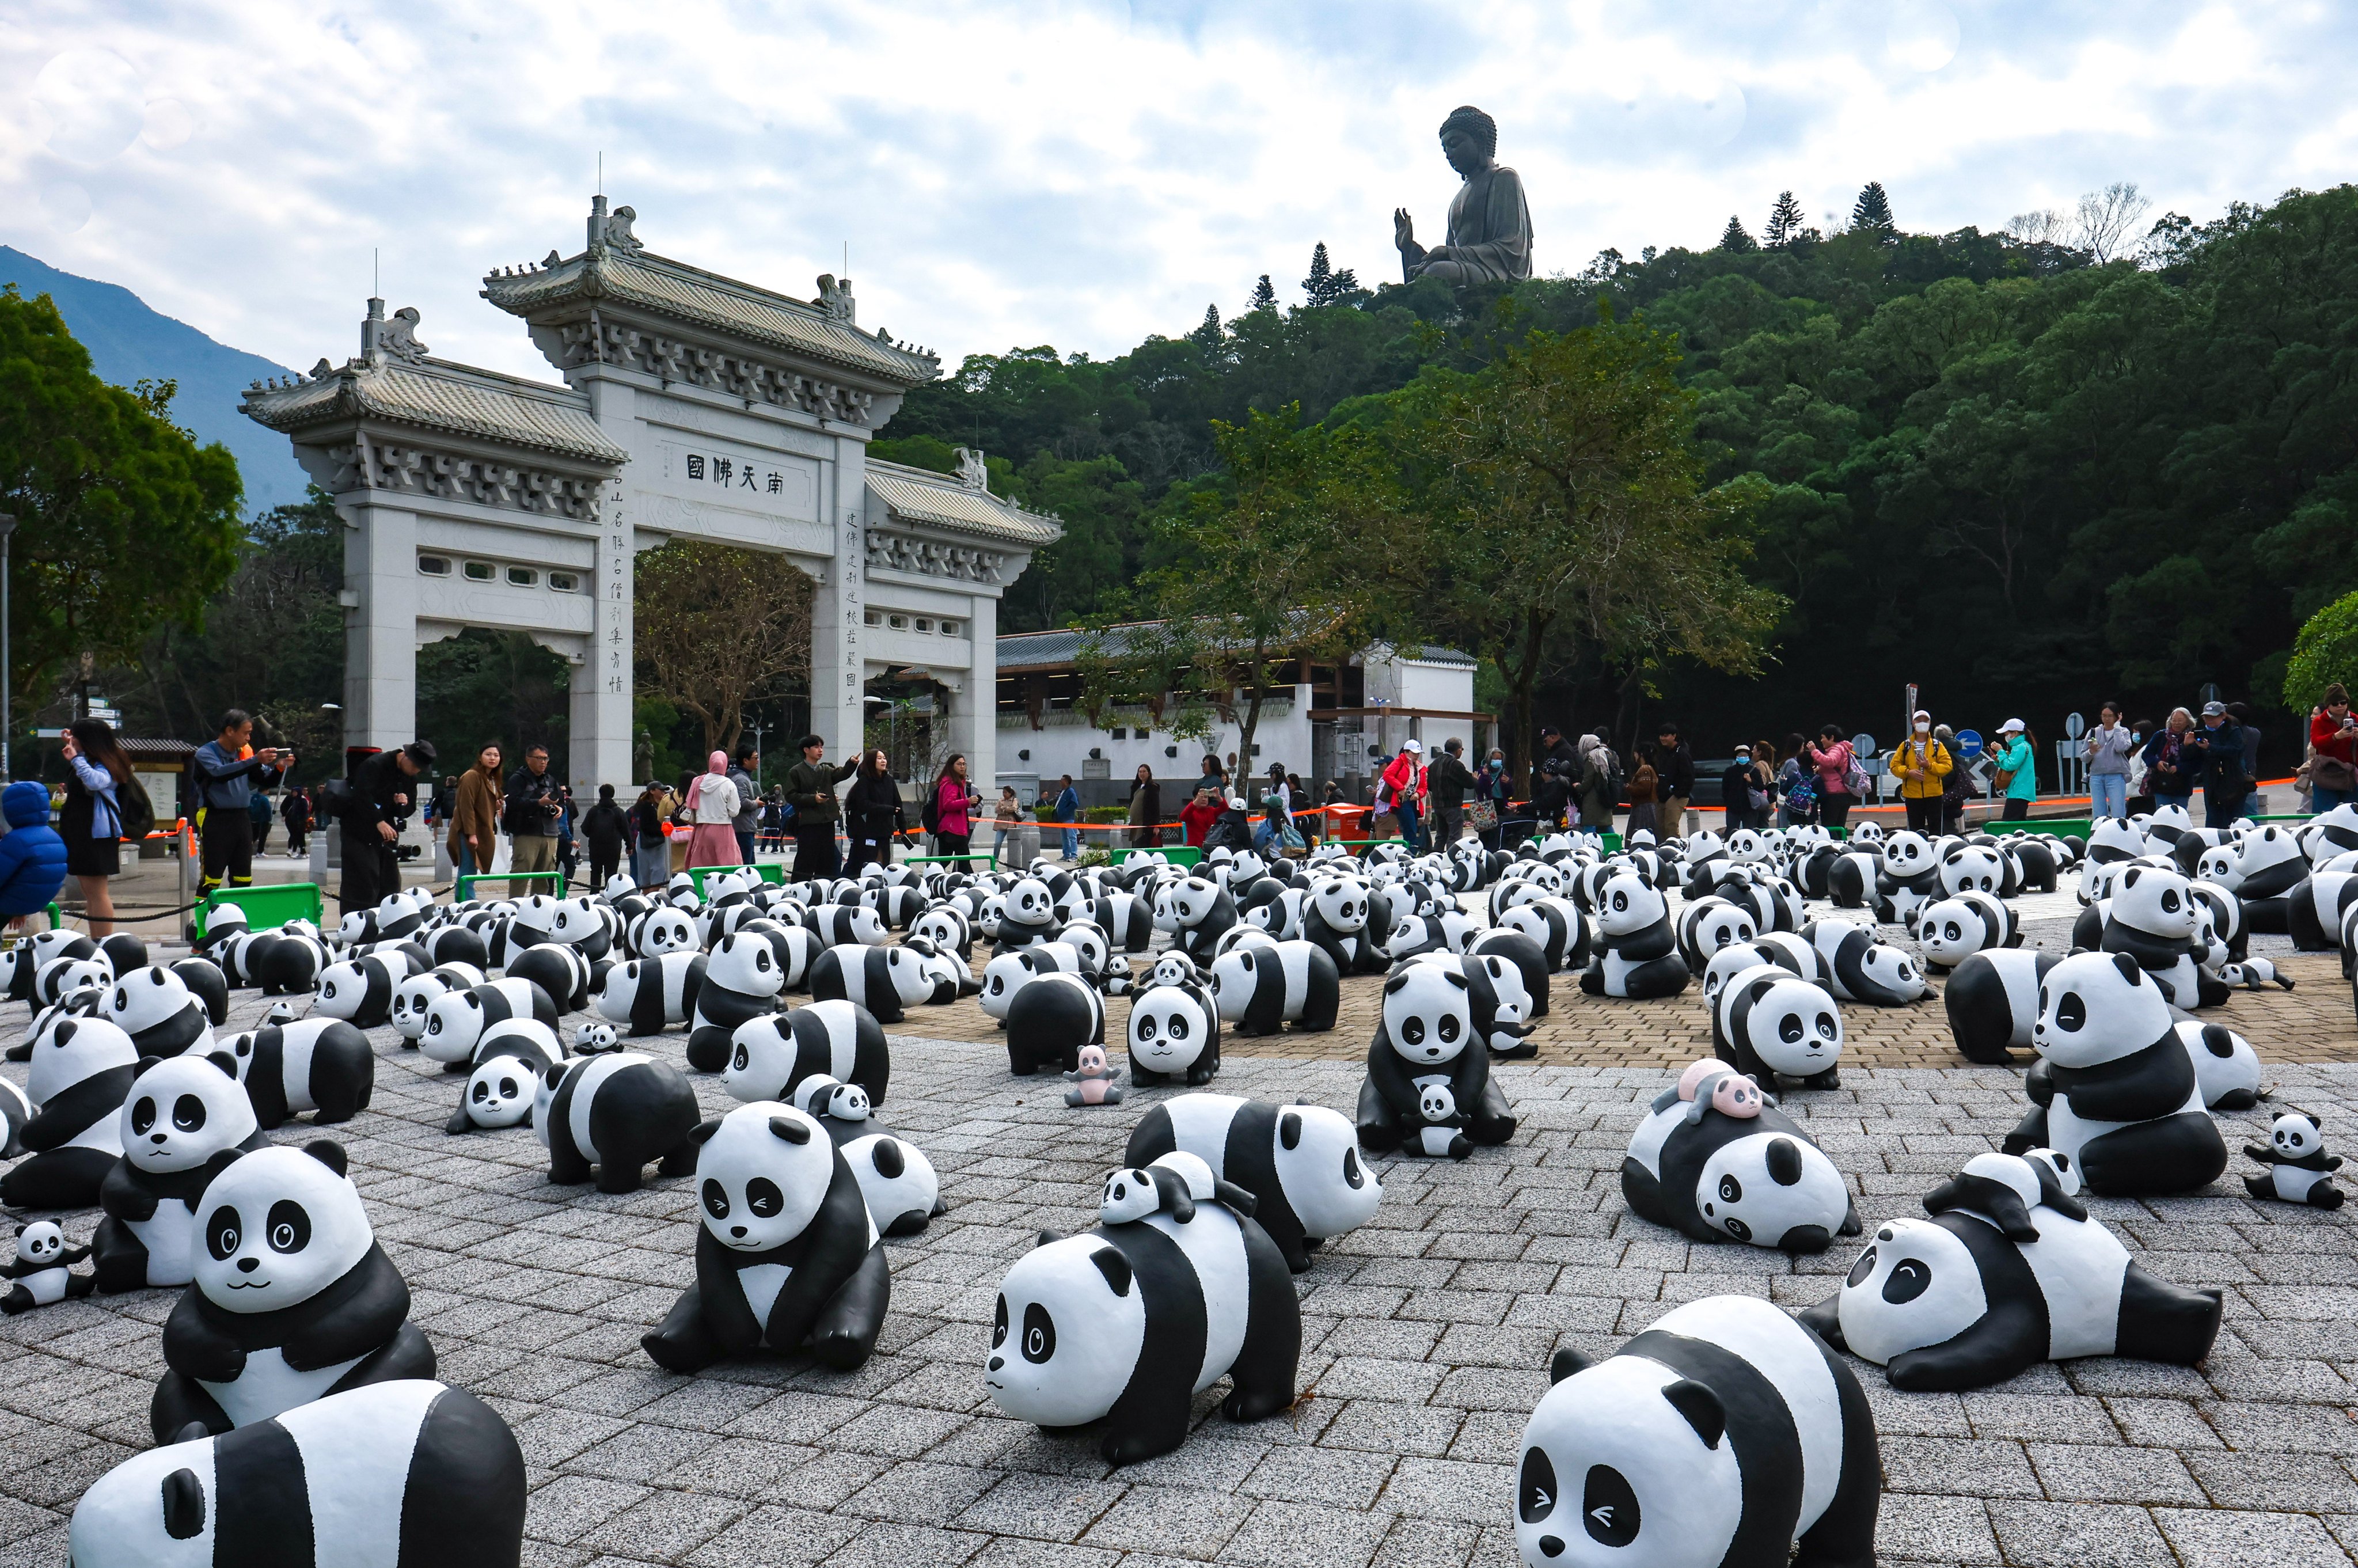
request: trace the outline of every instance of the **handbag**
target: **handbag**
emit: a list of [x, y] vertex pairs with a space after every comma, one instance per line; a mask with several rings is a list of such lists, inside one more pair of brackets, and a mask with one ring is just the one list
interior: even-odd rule
[[1497, 827], [1498, 820], [1497, 803], [1487, 799], [1476, 799], [1467, 807], [1467, 822], [1478, 832], [1487, 832]]
[[1766, 811], [1770, 804], [1770, 795], [1767, 790], [1747, 785], [1746, 792], [1747, 802], [1750, 810], [1756, 813]]

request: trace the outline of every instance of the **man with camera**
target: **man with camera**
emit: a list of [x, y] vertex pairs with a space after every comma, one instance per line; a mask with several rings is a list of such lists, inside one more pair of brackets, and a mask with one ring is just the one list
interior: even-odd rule
[[420, 740], [369, 757], [354, 769], [350, 778], [341, 816], [342, 873], [341, 905], [346, 912], [369, 908], [400, 888], [398, 833], [414, 808], [415, 780], [432, 767], [438, 754], [432, 743]]
[[[535, 744], [528, 749], [523, 764], [510, 773], [504, 784], [503, 823], [511, 838], [511, 871], [517, 873], [549, 872], [557, 871], [557, 849], [564, 803], [559, 784], [548, 773], [549, 754], [546, 746]], [[544, 889], [520, 880], [510, 882], [509, 896], [516, 899]]]

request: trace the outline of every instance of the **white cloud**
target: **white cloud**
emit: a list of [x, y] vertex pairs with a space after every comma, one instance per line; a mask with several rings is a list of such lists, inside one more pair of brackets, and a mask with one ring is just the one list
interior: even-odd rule
[[1844, 213], [1862, 182], [1883, 179], [1904, 227], [1987, 226], [2121, 178], [2190, 214], [2340, 178], [2353, 141], [2338, 72], [2357, 27], [2342, 9], [1775, 0], [1739, 8], [1504, 0], [1462, 12], [1370, 0], [1317, 6], [1059, 0], [1026, 5], [468, 5], [450, 0], [233, 0], [154, 5], [84, 2], [22, 11], [0, 29], [0, 239], [62, 267], [118, 282], [222, 340], [295, 365], [350, 351], [376, 248], [391, 303], [417, 305], [435, 351], [530, 374], [550, 373], [514, 323], [474, 297], [483, 271], [577, 246], [600, 152], [607, 188], [661, 253], [800, 295], [849, 247], [865, 322], [957, 354], [1043, 342], [1103, 355], [1195, 324], [1207, 300], [1232, 313], [1264, 270], [1289, 294], [1319, 239], [1368, 282], [1397, 276], [1389, 216], [1401, 204], [1437, 236], [1455, 180], [1438, 156], [1433, 127], [1461, 101], [1488, 108], [1531, 193], [1541, 268], [1574, 271], [1599, 247], [1711, 243], [1732, 211], [1757, 230], [1778, 189], [1794, 188], [1810, 213]]

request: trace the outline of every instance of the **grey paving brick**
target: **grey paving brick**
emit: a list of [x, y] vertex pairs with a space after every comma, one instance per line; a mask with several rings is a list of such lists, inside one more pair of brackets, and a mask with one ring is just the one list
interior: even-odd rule
[[954, 1521], [960, 1529], [1045, 1541], [1073, 1542], [1114, 1505], [1128, 1488], [1119, 1481], [1093, 1481], [1076, 1476], [1017, 1474], [1003, 1476], [991, 1489], [965, 1509]]
[[1087, 1530], [1083, 1544], [1204, 1561], [1216, 1557], [1253, 1510], [1250, 1501], [1211, 1492], [1141, 1485], [1130, 1491]]
[[671, 1561], [708, 1541], [748, 1510], [744, 1503], [678, 1491], [657, 1490], [577, 1539], [576, 1544], [589, 1550], [640, 1560]]
[[1337, 1508], [1288, 1501], [1262, 1502], [1237, 1530], [1218, 1554], [1219, 1562], [1255, 1565], [1259, 1568], [1367, 1568], [1388, 1532], [1390, 1518], [1353, 1508]]
[[2346, 1568], [2349, 1557], [2319, 1519], [2300, 1514], [2201, 1511], [2157, 1509], [2154, 1517], [2185, 1568]]
[[2011, 1568], [2155, 1568], [2169, 1562], [2169, 1550], [2148, 1513], [2142, 1509], [2118, 1505], [2044, 1503], [2009, 1500], [1986, 1504], [2005, 1561]]
[[2058, 1501], [2196, 1504], [2205, 1502], [2205, 1495], [2179, 1456], [2170, 1451], [2126, 1446], [2031, 1443], [2024, 1446], [2049, 1498]]
[[1886, 1563], [1909, 1560], [1960, 1564], [1994, 1564], [2001, 1562], [1996, 1541], [1981, 1498], [1943, 1497], [1893, 1492], [1885, 1494], [1879, 1513], [1876, 1543], [1879, 1559]]
[[1368, 1509], [1390, 1476], [1395, 1462], [1390, 1455], [1320, 1448], [1282, 1447], [1269, 1453], [1238, 1488], [1247, 1496], [1293, 1502], [1331, 1504], [1361, 1510]]

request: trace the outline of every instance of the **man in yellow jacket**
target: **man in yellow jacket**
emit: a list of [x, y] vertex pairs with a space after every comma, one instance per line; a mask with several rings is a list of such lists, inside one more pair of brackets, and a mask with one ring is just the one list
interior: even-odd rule
[[1910, 736], [1893, 752], [1889, 770], [1900, 782], [1909, 828], [1931, 837], [1940, 832], [1944, 779], [1952, 771], [1955, 762], [1945, 746], [1932, 735], [1929, 712], [1920, 709], [1913, 715]]

